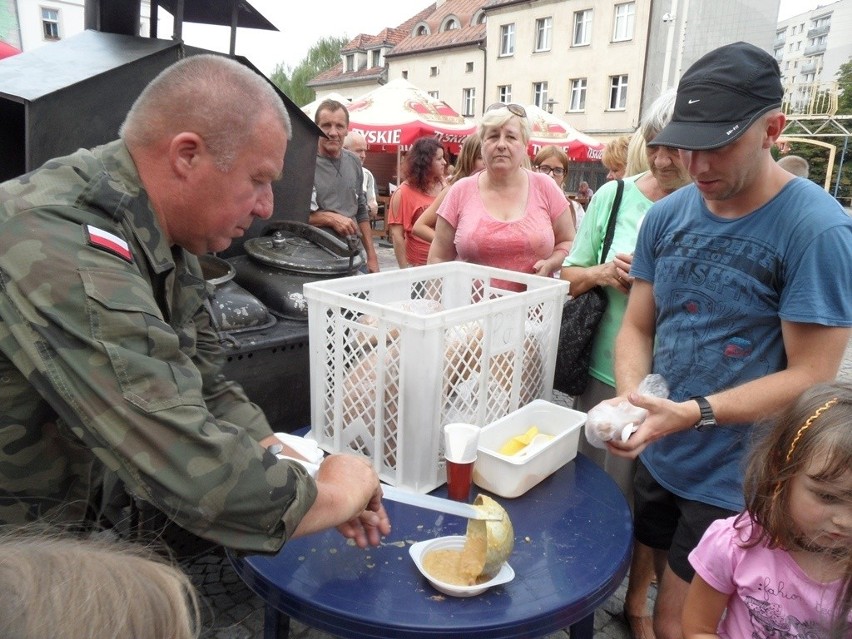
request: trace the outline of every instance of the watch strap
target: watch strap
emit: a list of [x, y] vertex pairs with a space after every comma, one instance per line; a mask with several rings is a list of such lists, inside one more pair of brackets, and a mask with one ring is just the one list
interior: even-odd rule
[[711, 406], [708, 400], [702, 396], [694, 396], [689, 399], [696, 401], [700, 410], [700, 418], [693, 426], [696, 430], [700, 431], [709, 426], [715, 426], [717, 423]]

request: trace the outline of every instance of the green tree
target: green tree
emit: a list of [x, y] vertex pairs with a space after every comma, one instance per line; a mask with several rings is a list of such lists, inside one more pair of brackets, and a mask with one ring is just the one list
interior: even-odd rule
[[294, 68], [281, 64], [277, 64], [270, 78], [274, 84], [299, 106], [304, 106], [315, 99], [315, 92], [306, 84], [316, 76], [340, 63], [340, 51], [350, 40], [344, 35], [339, 37], [332, 36], [321, 38], [311, 47], [303, 60]]
[[852, 57], [849, 60], [840, 66], [836, 74], [838, 89], [840, 92], [838, 104], [838, 113], [847, 115], [852, 114]]
[[[836, 151], [829, 188], [830, 194], [835, 194], [835, 187], [837, 187], [836, 195], [843, 205], [849, 206], [852, 195], [852, 138], [847, 143], [842, 135], [817, 138], [821, 141], [835, 145]], [[809, 162], [810, 168], [809, 176], [811, 180], [822, 186], [829, 168], [827, 151], [819, 147], [807, 144], [793, 143], [790, 153], [801, 156]], [[852, 115], [852, 57], [840, 67], [835, 76], [838, 93], [838, 110], [836, 116]], [[801, 136], [808, 137], [807, 132], [798, 126], [791, 126], [784, 133], [789, 136]], [[843, 120], [847, 129], [852, 123], [848, 120]], [[848, 145], [844, 156], [844, 142]], [[774, 155], [778, 155], [777, 150], [773, 150]]]

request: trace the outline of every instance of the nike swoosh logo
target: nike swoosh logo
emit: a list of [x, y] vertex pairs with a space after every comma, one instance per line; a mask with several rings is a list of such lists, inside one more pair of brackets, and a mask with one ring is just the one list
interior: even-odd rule
[[688, 99], [688, 104], [690, 104], [690, 105], [695, 103], [700, 102], [700, 99], [694, 99], [696, 100], [691, 99], [689, 101]]

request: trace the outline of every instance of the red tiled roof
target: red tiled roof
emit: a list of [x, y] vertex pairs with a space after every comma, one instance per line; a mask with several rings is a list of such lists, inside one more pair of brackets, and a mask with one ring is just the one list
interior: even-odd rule
[[385, 76], [385, 67], [368, 67], [356, 71], [346, 72], [343, 71], [343, 64], [342, 62], [329, 69], [319, 74], [307, 83], [308, 86], [317, 86], [325, 84], [332, 84], [367, 80], [372, 78], [379, 79]]
[[485, 40], [486, 34], [486, 24], [479, 24], [458, 29], [418, 36], [411, 35], [395, 46], [386, 56], [387, 58], [445, 48], [475, 45]]
[[[364, 52], [383, 46], [391, 46], [390, 51], [386, 53], [386, 57], [446, 48], [475, 45], [485, 40], [486, 29], [484, 24], [470, 25], [472, 18], [484, 6], [489, 4], [488, 0], [447, 0], [439, 5], [435, 3], [427, 7], [395, 28], [386, 28], [376, 35], [360, 34], [354, 38], [341, 49], [341, 54]], [[308, 82], [308, 86], [362, 81], [374, 78], [378, 80], [384, 77], [385, 67], [370, 67], [346, 73], [342, 62], [319, 74]], [[462, 28], [446, 31], [440, 31], [441, 24], [448, 16], [455, 16], [461, 22]], [[412, 35], [414, 27], [424, 21], [432, 32], [428, 35], [416, 36]]]

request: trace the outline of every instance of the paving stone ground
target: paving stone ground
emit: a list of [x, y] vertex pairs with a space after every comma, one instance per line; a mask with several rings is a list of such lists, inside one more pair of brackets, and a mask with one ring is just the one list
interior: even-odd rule
[[[203, 639], [246, 639], [263, 637], [263, 602], [247, 587], [233, 570], [222, 551], [212, 551], [182, 562], [201, 594], [204, 607], [204, 624]], [[629, 634], [622, 613], [627, 579], [595, 614], [595, 637], [601, 639], [629, 639]], [[336, 639], [331, 635], [292, 620], [289, 639]], [[852, 341], [850, 341], [838, 375], [839, 379], [852, 380]], [[387, 270], [396, 266], [392, 250], [382, 243], [378, 249], [381, 268]], [[550, 634], [546, 639], [569, 639], [568, 629]], [[571, 402], [569, 398], [558, 393], [554, 400], [559, 403]], [[656, 591], [653, 587], [649, 595], [649, 611]]]

